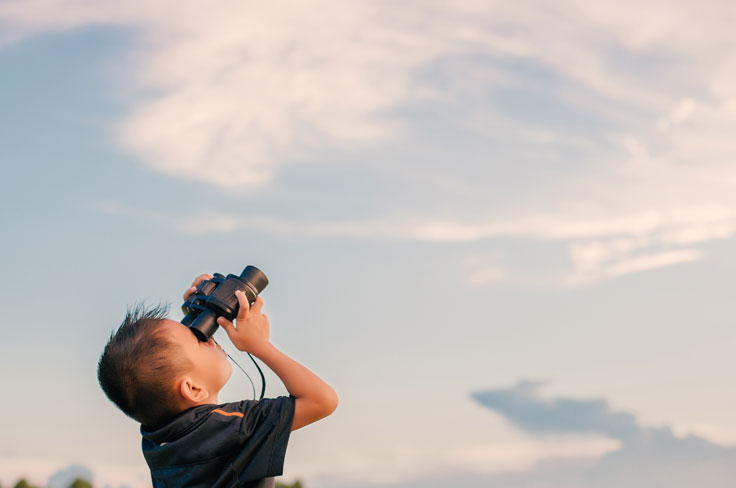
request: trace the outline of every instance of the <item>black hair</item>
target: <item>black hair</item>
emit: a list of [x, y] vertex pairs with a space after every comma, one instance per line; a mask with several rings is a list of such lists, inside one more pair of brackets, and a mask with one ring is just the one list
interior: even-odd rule
[[157, 427], [164, 424], [179, 411], [175, 383], [176, 378], [190, 366], [188, 361], [177, 351], [178, 346], [161, 333], [161, 325], [168, 311], [168, 307], [161, 304], [149, 307], [143, 303], [127, 309], [126, 316], [119, 327], [111, 336], [98, 362], [98, 380], [107, 397], [127, 415], [148, 427]]

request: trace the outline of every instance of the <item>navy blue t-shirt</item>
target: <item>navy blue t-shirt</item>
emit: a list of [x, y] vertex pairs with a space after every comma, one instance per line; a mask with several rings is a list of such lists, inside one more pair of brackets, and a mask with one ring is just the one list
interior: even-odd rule
[[259, 488], [273, 486], [273, 479], [267, 479], [282, 474], [285, 454], [294, 415], [294, 398], [285, 396], [261, 401], [247, 400], [219, 405], [204, 405], [191, 408], [181, 413], [161, 429], [150, 431], [141, 425], [143, 454], [150, 469], [154, 488], [216, 488]]

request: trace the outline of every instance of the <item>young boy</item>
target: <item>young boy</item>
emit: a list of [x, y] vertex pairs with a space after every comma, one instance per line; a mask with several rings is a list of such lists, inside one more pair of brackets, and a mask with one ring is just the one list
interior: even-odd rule
[[[225, 330], [234, 346], [258, 358], [275, 372], [284, 383], [290, 396], [258, 401], [250, 400], [220, 404], [217, 395], [231, 375], [231, 366], [225, 353], [214, 341], [200, 342], [187, 326], [164, 317], [166, 310], [160, 307], [148, 311], [140, 307], [128, 312], [124, 321], [108, 342], [98, 364], [98, 378], [103, 391], [124, 413], [141, 423], [143, 454], [150, 469], [154, 487], [232, 487], [263, 488], [275, 486], [273, 477], [282, 474], [284, 458], [290, 432], [327, 416], [336, 409], [338, 401], [335, 391], [316, 375], [277, 349], [269, 340], [270, 325], [267, 316], [262, 313], [263, 301], [259, 295], [251, 308], [244, 293], [236, 292], [239, 303], [239, 312], [234, 324], [223, 317], [218, 317], [218, 324]], [[185, 300], [204, 279], [211, 279], [213, 275], [200, 275], [184, 295]]]

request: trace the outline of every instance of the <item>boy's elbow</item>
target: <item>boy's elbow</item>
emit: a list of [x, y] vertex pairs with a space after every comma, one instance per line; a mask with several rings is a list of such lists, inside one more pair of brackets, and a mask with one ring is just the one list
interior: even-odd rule
[[339, 403], [339, 399], [337, 394], [334, 389], [330, 388], [330, 392], [326, 396], [324, 405], [325, 411], [325, 416], [332, 414], [337, 408]]
[[318, 414], [320, 418], [326, 417], [332, 414], [337, 408], [339, 401], [338, 396], [334, 389], [328, 388], [326, 391], [322, 392], [321, 398], [317, 401], [319, 413]]
[[330, 388], [329, 391], [323, 391], [317, 396], [307, 398], [303, 397], [296, 398], [294, 417], [292, 424], [292, 431], [310, 424], [331, 415], [336, 409], [339, 402], [338, 397], [336, 392]]

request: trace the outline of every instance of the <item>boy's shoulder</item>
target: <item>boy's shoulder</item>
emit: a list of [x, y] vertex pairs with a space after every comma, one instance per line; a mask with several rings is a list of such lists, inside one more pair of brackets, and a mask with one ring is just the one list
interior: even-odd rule
[[166, 486], [184, 478], [200, 480], [204, 486], [230, 486], [234, 482], [241, 482], [280, 475], [291, 430], [294, 412], [294, 397], [283, 396], [259, 401], [251, 400], [215, 405], [200, 405], [181, 412], [163, 427], [153, 430], [141, 426], [143, 454], [150, 469], [155, 485]]

